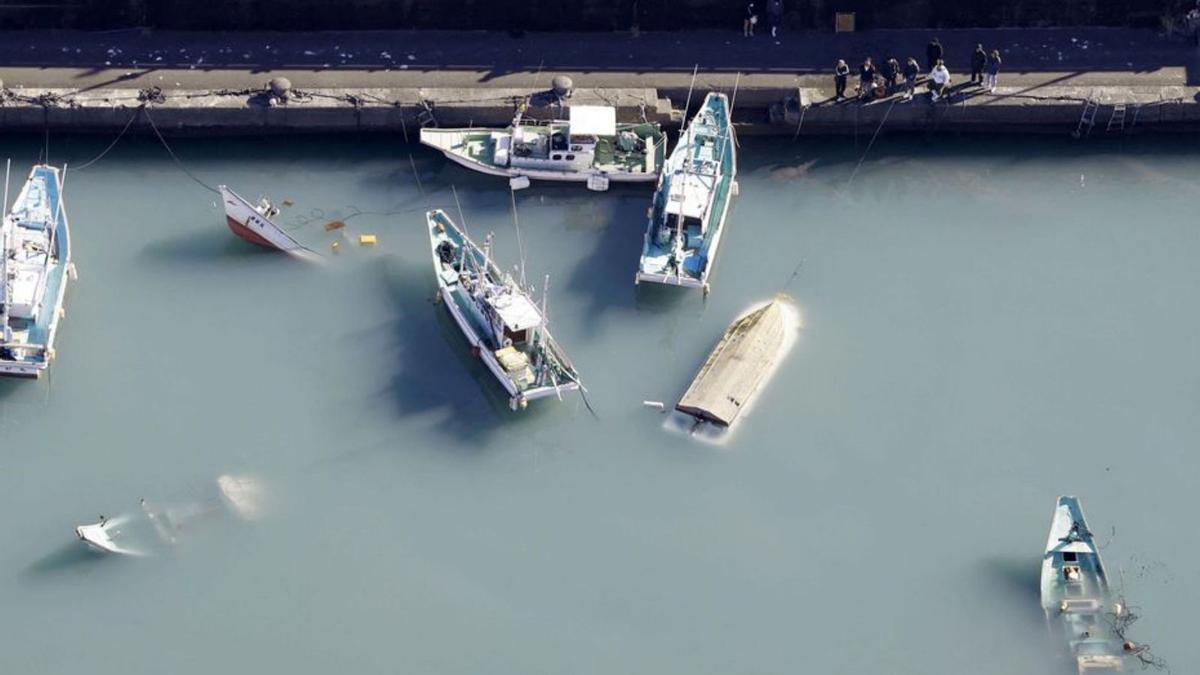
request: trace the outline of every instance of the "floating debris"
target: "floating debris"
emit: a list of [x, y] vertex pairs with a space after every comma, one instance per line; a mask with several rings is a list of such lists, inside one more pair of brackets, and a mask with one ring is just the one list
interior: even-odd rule
[[372, 246], [377, 243], [377, 239], [376, 235], [372, 234], [363, 234], [359, 236], [359, 244], [362, 246]]

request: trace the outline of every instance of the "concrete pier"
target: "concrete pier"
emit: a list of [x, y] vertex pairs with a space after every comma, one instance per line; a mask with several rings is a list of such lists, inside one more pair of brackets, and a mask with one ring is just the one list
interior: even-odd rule
[[[697, 66], [696, 91], [736, 91], [735, 120], [741, 133], [792, 136], [816, 134], [869, 134], [899, 130], [1071, 134], [1089, 110], [1091, 123], [1082, 130], [1086, 135], [1200, 130], [1200, 75], [1192, 46], [1143, 30], [1079, 28], [939, 31], [956, 85], [967, 79], [961, 69], [976, 41], [1005, 55], [1000, 87], [991, 95], [969, 86], [933, 105], [922, 86], [911, 103], [894, 97], [868, 103], [833, 101], [832, 63], [840, 55], [854, 67], [864, 55], [920, 55], [932, 30], [884, 31], [837, 35], [824, 32], [784, 33], [777, 39], [743, 39], [737, 32], [701, 31], [632, 35], [615, 33], [547, 33], [516, 38], [502, 33], [400, 32], [348, 33], [128, 33], [112, 35], [59, 32], [0, 33], [0, 128], [13, 131], [117, 133], [128, 124], [134, 133], [148, 133], [151, 118], [164, 134], [193, 133], [411, 132], [417, 125], [472, 126], [506, 124], [521, 99], [548, 89], [553, 76], [569, 75], [577, 85], [571, 101], [616, 105], [621, 121], [678, 122]], [[270, 96], [268, 82], [283, 77], [295, 87], [286, 101]], [[534, 111], [551, 115], [556, 102], [544, 98]], [[132, 114], [143, 105], [149, 114]]]

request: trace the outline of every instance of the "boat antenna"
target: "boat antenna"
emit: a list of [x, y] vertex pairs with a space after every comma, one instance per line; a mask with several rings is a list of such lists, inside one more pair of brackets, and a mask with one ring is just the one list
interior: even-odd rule
[[[511, 205], [514, 228], [516, 233], [520, 265], [519, 269], [520, 277], [520, 284], [523, 289], [526, 285], [526, 264], [525, 253], [518, 218], [517, 205], [515, 199], [515, 190], [510, 190]], [[549, 278], [547, 275], [547, 284]]]
[[0, 297], [0, 320], [3, 324], [1, 328], [0, 343], [7, 343], [11, 338], [11, 329], [9, 323], [9, 303], [10, 299], [9, 286], [9, 279], [7, 271], [9, 222], [11, 217], [8, 211], [8, 202], [9, 180], [11, 165], [11, 157], [6, 161], [6, 178], [5, 183], [3, 212], [0, 217], [4, 219], [0, 223], [0, 283], [2, 283], [2, 297]]
[[57, 231], [59, 221], [62, 215], [63, 201], [63, 195], [67, 170], [67, 165], [65, 162], [63, 168], [61, 175], [56, 177], [58, 183], [57, 190], [58, 197], [54, 217], [49, 229], [50, 229], [48, 240], [48, 248], [53, 248], [55, 243], [55, 235]]
[[698, 71], [698, 62], [694, 67], [688, 94], [685, 101], [685, 105], [683, 111], [683, 121], [686, 126], [688, 112], [690, 105], [690, 101], [693, 91]]
[[[462, 234], [467, 241], [472, 241], [470, 237], [465, 219], [465, 214], [462, 208], [461, 203], [457, 194], [456, 188], [452, 183], [451, 188], [453, 197], [458, 213]], [[477, 273], [483, 273], [479, 268], [479, 262], [474, 255], [466, 256], [466, 249], [469, 247], [463, 246], [464, 251], [463, 254]], [[490, 256], [487, 252], [472, 243], [472, 247], [483, 255], [486, 265], [491, 263]]]

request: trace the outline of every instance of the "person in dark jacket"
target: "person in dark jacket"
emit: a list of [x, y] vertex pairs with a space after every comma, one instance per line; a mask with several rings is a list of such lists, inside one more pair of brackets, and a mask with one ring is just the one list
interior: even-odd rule
[[754, 2], [749, 2], [746, 8], [743, 25], [743, 33], [744, 37], [752, 37], [754, 34], [754, 28], [758, 21], [758, 13]]
[[927, 69], [932, 70], [936, 65], [938, 61], [943, 59], [944, 50], [939, 40], [935, 36], [927, 46]]
[[873, 88], [876, 74], [876, 69], [872, 61], [871, 57], [867, 57], [860, 67], [860, 78], [858, 92], [860, 99], [869, 97]]
[[835, 81], [836, 91], [835, 100], [841, 100], [844, 96], [850, 71], [849, 67], [844, 60], [839, 59], [835, 67]]
[[897, 83], [900, 73], [900, 65], [897, 59], [891, 57], [886, 60], [881, 68], [881, 72], [887, 86], [887, 94], [895, 93]]
[[990, 55], [985, 66], [984, 83], [984, 87], [989, 93], [993, 92], [997, 84], [997, 80], [1002, 61], [998, 50], [993, 50]]
[[910, 101], [913, 96], [916, 82], [920, 71], [918, 62], [915, 58], [909, 57], [903, 67], [903, 73], [905, 81], [906, 92], [905, 99]]
[[782, 0], [768, 0], [766, 8], [768, 24], [770, 28], [772, 38], [777, 37], [777, 30], [782, 20], [783, 12], [783, 4]]
[[983, 45], [978, 43], [971, 57], [971, 73], [970, 84], [983, 84], [983, 73], [987, 60], [987, 54], [984, 50]]

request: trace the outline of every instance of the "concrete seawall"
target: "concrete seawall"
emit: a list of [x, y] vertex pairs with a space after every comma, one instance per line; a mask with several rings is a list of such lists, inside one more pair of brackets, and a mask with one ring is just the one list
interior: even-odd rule
[[[284, 101], [270, 96], [268, 90], [147, 90], [108, 88], [80, 91], [64, 89], [5, 89], [0, 100], [0, 127], [7, 131], [117, 133], [128, 126], [132, 133], [151, 132], [151, 121], [164, 134], [218, 135], [288, 133], [384, 132], [409, 134], [421, 126], [504, 126], [524, 100], [530, 102], [529, 114], [545, 118], [560, 114], [557, 99], [547, 93], [523, 89], [479, 88], [398, 88], [294, 90]], [[762, 135], [874, 134], [875, 129], [962, 132], [1068, 134], [1077, 130], [1090, 100], [1093, 108], [1091, 134], [1200, 131], [1200, 88], [1181, 86], [1098, 86], [1094, 87], [1038, 87], [1035, 93], [1018, 87], [998, 89], [994, 95], [965, 90], [934, 105], [920, 88], [912, 102], [897, 96], [868, 103], [829, 101], [829, 91], [816, 88], [758, 87], [738, 90], [735, 115], [740, 133]], [[675, 88], [588, 88], [576, 90], [567, 103], [614, 105], [621, 121], [647, 120], [669, 126], [679, 122], [688, 90]]]

